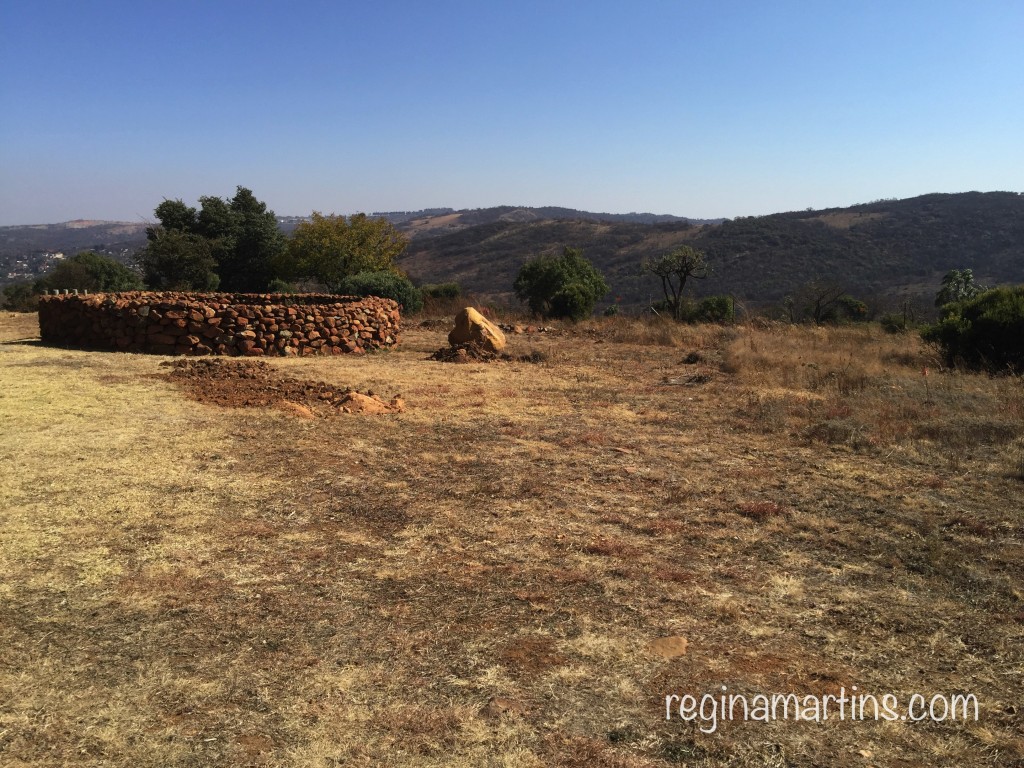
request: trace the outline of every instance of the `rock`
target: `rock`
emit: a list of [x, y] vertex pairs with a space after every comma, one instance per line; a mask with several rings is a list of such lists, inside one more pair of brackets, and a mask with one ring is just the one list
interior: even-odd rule
[[449, 345], [456, 346], [462, 344], [476, 344], [494, 352], [500, 352], [506, 346], [506, 339], [504, 333], [493, 323], [487, 319], [472, 307], [466, 307], [457, 316], [455, 320], [455, 326], [448, 336]]
[[677, 658], [686, 654], [688, 642], [686, 637], [681, 636], [671, 636], [657, 639], [649, 643], [649, 650], [653, 653], [667, 659]]
[[402, 412], [405, 407], [396, 407], [394, 404], [390, 405], [375, 397], [371, 397], [354, 391], [346, 394], [340, 402], [343, 412], [356, 413], [382, 414]]

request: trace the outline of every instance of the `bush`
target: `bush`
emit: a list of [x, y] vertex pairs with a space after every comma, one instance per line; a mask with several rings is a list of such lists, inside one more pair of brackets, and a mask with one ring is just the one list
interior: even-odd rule
[[735, 317], [734, 301], [731, 296], [721, 295], [714, 295], [701, 299], [698, 303], [687, 297], [680, 297], [677, 304], [674, 300], [660, 300], [651, 304], [651, 308], [658, 316], [674, 318], [681, 322], [690, 323], [729, 323], [734, 321]]
[[30, 283], [16, 283], [4, 287], [2, 294], [2, 307], [8, 311], [19, 312], [37, 312], [40, 292]]
[[337, 286], [337, 293], [344, 295], [363, 296], [375, 296], [393, 299], [401, 304], [404, 312], [411, 314], [417, 313], [422, 310], [423, 302], [421, 293], [408, 278], [390, 271], [365, 271], [343, 278]]
[[423, 297], [437, 300], [453, 300], [461, 297], [461, 288], [458, 283], [450, 282], [451, 283], [433, 284], [425, 285], [420, 289]]
[[890, 313], [883, 315], [879, 318], [880, 325], [886, 333], [895, 334], [904, 333], [911, 329], [913, 325], [908, 319], [904, 313]]
[[836, 323], [845, 320], [852, 322], [862, 322], [869, 319], [869, 313], [868, 306], [862, 301], [848, 295], [844, 295], [838, 300], [834, 320]]
[[522, 300], [526, 302], [533, 313], [546, 318], [567, 318], [578, 322], [591, 314], [597, 301], [608, 293], [609, 288], [600, 272], [584, 257], [579, 249], [566, 247], [561, 257], [541, 256], [527, 262], [522, 266], [514, 284], [515, 293]]
[[105, 292], [116, 292], [138, 290], [143, 287], [142, 279], [138, 273], [110, 257], [92, 252], [82, 252], [61, 262], [49, 273], [44, 276], [34, 285], [38, 293], [50, 289], [74, 289]]
[[698, 322], [731, 323], [736, 318], [733, 297], [722, 295], [715, 295], [701, 299], [696, 308], [692, 319]]
[[998, 371], [1007, 369], [1019, 372], [1024, 370], [1024, 285], [1013, 287], [991, 289], [972, 298], [947, 304], [942, 307], [939, 323], [922, 329], [922, 337], [925, 341], [939, 345], [948, 365], [959, 365], [976, 370]]
[[268, 283], [267, 292], [273, 294], [293, 294], [298, 292], [297, 287], [292, 283], [286, 281], [279, 278], [275, 278]]

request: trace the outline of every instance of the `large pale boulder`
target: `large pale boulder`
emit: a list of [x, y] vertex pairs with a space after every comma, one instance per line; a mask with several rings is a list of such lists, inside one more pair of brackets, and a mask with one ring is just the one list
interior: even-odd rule
[[453, 346], [464, 344], [475, 344], [495, 353], [500, 352], [506, 346], [506, 339], [504, 333], [493, 323], [488, 320], [472, 307], [466, 307], [456, 316], [455, 326], [448, 336], [449, 344]]

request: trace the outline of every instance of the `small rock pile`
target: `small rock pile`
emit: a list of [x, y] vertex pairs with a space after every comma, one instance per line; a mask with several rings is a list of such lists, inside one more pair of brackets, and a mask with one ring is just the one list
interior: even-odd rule
[[430, 359], [435, 361], [459, 363], [476, 362], [488, 362], [496, 360], [512, 360], [511, 356], [506, 354], [493, 352], [481, 345], [470, 343], [441, 347], [431, 355]]
[[171, 368], [166, 377], [182, 387], [191, 399], [224, 407], [276, 407], [304, 418], [341, 413], [363, 413], [378, 414], [401, 413], [405, 410], [404, 400], [398, 394], [387, 403], [371, 390], [362, 393], [350, 387], [340, 389], [327, 384], [284, 376], [267, 363], [259, 360], [234, 361], [212, 358], [200, 359], [185, 359], [161, 364]]

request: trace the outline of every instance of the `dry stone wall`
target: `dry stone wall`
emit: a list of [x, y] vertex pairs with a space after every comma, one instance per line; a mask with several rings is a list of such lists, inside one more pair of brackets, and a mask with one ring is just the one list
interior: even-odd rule
[[373, 297], [366, 298], [311, 294], [228, 294], [161, 292], [133, 292], [105, 294], [41, 296], [38, 313], [42, 341], [67, 346], [179, 355], [244, 355], [251, 356], [362, 353], [369, 349], [394, 346], [399, 340], [400, 310], [395, 300]]

